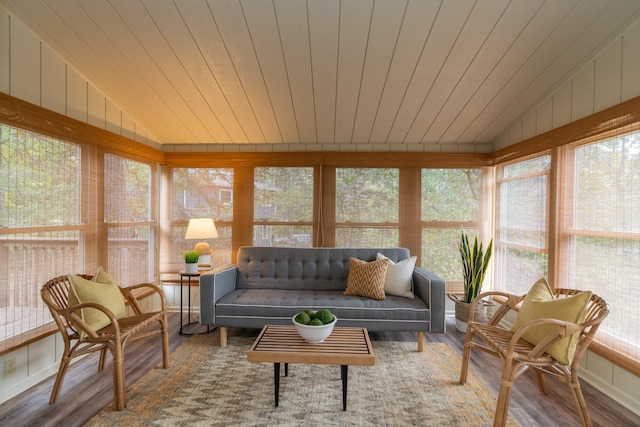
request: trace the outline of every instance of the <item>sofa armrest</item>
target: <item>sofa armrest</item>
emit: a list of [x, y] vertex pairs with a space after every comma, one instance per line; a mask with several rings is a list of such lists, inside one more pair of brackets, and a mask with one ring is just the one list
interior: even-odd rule
[[444, 280], [435, 274], [421, 267], [414, 268], [413, 278], [414, 292], [416, 296], [426, 302], [431, 311], [431, 332], [445, 333], [445, 284]]
[[215, 303], [222, 297], [235, 289], [237, 273], [237, 266], [232, 264], [226, 264], [204, 273], [200, 277], [200, 323], [204, 325], [211, 325], [215, 324]]

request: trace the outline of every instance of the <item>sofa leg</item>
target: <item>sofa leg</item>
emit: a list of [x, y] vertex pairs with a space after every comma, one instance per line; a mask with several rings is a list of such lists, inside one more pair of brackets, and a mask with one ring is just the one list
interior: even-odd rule
[[227, 327], [221, 327], [219, 328], [220, 338], [220, 343], [221, 347], [226, 347], [227, 345]]
[[423, 352], [424, 350], [424, 338], [425, 336], [423, 331], [418, 331], [417, 337], [418, 341], [418, 352]]

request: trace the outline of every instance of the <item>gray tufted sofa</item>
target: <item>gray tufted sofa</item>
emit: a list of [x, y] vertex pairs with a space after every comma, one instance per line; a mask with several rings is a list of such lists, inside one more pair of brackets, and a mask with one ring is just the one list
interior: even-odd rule
[[347, 282], [351, 257], [367, 261], [375, 260], [378, 251], [396, 263], [411, 256], [407, 248], [294, 248], [272, 247], [241, 247], [238, 252], [237, 265], [230, 264], [216, 268], [200, 276], [200, 306], [201, 324], [219, 326], [221, 346], [227, 346], [227, 327], [260, 328], [267, 324], [291, 324], [292, 315], [307, 308], [313, 309], [328, 308], [337, 316], [339, 326], [352, 326], [365, 327], [371, 331], [418, 331], [418, 350], [423, 351], [424, 332], [445, 332], [445, 283], [439, 276], [417, 266], [413, 273], [413, 289], [415, 299], [389, 295], [381, 301], [358, 296], [343, 295]]

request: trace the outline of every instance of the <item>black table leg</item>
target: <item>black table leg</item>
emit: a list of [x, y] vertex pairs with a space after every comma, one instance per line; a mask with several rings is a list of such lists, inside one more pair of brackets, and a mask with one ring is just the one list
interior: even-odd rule
[[343, 390], [343, 411], [346, 411], [347, 405], [347, 392], [348, 370], [348, 365], [341, 365], [341, 375]]
[[288, 375], [288, 363], [285, 363], [285, 371], [284, 376], [287, 377]]
[[274, 376], [275, 396], [275, 407], [278, 407], [279, 401], [279, 385], [280, 367], [280, 363], [274, 363]]

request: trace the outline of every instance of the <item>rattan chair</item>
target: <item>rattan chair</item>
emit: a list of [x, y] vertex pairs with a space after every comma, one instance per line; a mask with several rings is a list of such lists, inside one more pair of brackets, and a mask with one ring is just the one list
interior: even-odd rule
[[[147, 283], [119, 289], [134, 314], [117, 320], [112, 313], [99, 304], [91, 303], [80, 304], [69, 307], [68, 302], [70, 283], [67, 276], [61, 276], [48, 281], [41, 289], [41, 297], [48, 306], [64, 340], [64, 350], [50, 399], [50, 405], [56, 402], [68, 367], [73, 358], [90, 353], [100, 351], [98, 371], [104, 370], [107, 350], [111, 352], [113, 359], [114, 409], [119, 411], [126, 407], [124, 368], [124, 346], [127, 341], [131, 341], [157, 334], [161, 334], [163, 368], [169, 368], [169, 347], [167, 313], [163, 290], [157, 285]], [[161, 297], [161, 311], [144, 313], [132, 290], [145, 287], [151, 289]], [[87, 307], [96, 308], [104, 312], [111, 320], [111, 324], [95, 331], [82, 320], [80, 310]], [[90, 280], [92, 276], [78, 275], [83, 278]], [[159, 327], [152, 327], [157, 323]]]
[[[471, 307], [464, 345], [460, 379], [460, 384], [466, 384], [471, 349], [475, 348], [501, 358], [503, 363], [502, 375], [493, 426], [505, 426], [507, 417], [511, 392], [515, 379], [531, 367], [536, 371], [540, 391], [546, 395], [547, 391], [544, 375], [552, 375], [570, 387], [583, 426], [591, 426], [592, 422], [581, 389], [578, 377], [579, 364], [601, 323], [610, 311], [605, 301], [592, 293], [584, 322], [577, 324], [551, 319], [538, 319], [525, 324], [514, 333], [500, 325], [500, 321], [510, 311], [518, 308], [524, 297], [501, 292], [492, 291], [480, 294]], [[571, 335], [578, 332], [580, 335], [571, 365], [562, 365], [546, 353], [546, 349], [564, 337]], [[485, 323], [473, 321], [474, 305], [486, 298], [502, 301], [489, 321]], [[559, 326], [556, 331], [546, 336], [536, 347], [521, 338], [526, 331], [543, 324]], [[581, 291], [568, 289], [554, 289], [554, 295], [560, 298], [576, 294]]]

